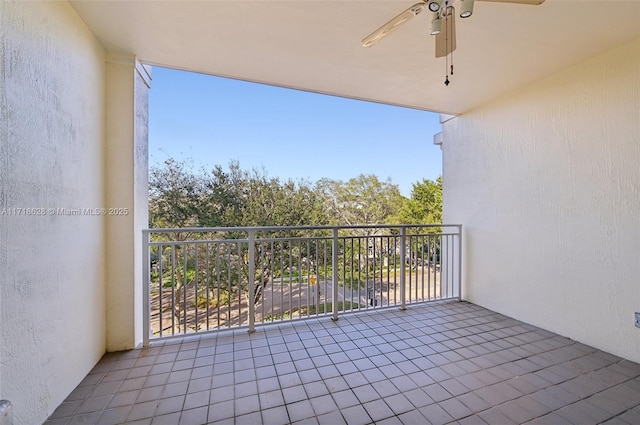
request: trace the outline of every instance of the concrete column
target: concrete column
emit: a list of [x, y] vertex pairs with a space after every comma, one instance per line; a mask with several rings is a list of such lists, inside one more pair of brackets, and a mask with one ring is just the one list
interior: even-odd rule
[[135, 348], [142, 340], [142, 274], [141, 229], [148, 227], [148, 91], [151, 79], [150, 68], [141, 64], [133, 57], [108, 55], [106, 67], [106, 133], [105, 160], [106, 251], [106, 286], [107, 352]]

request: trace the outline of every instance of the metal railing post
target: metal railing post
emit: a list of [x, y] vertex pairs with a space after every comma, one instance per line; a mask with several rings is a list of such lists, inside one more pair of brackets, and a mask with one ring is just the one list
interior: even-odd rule
[[406, 310], [406, 227], [402, 226], [400, 229], [400, 262], [401, 266], [400, 273], [400, 288], [401, 306], [401, 310]]
[[338, 228], [333, 228], [332, 231], [332, 314], [333, 312], [332, 320], [337, 321], [338, 319], [338, 285], [339, 275], [338, 271], [339, 249]]
[[249, 299], [248, 312], [249, 328], [248, 332], [251, 333], [255, 332], [255, 229], [248, 229], [248, 281]]
[[458, 225], [458, 301], [462, 301], [462, 225]]
[[143, 265], [142, 263], [143, 295], [143, 347], [149, 347], [150, 343], [150, 252], [150, 232], [147, 230], [142, 230], [142, 257]]

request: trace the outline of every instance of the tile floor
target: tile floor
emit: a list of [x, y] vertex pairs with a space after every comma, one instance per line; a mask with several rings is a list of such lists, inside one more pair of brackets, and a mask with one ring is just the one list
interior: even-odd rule
[[151, 348], [107, 354], [55, 411], [45, 424], [275, 424], [480, 424], [640, 424], [640, 365], [468, 303], [448, 302], [409, 307], [406, 311], [389, 310], [343, 315], [336, 323], [327, 318], [260, 328], [251, 336], [245, 330], [156, 342]]

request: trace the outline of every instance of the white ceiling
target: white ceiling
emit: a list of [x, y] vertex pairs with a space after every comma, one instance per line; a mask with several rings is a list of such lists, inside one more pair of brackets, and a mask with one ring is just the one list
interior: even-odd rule
[[451, 114], [462, 113], [516, 88], [640, 37], [640, 1], [548, 0], [539, 7], [477, 1], [472, 18], [457, 20], [457, 49], [453, 55], [455, 68], [449, 87], [444, 86], [445, 61], [434, 57], [434, 40], [428, 33], [430, 15], [424, 11], [370, 49], [361, 47], [360, 40], [417, 0], [352, 0], [242, 1], [232, 0], [190, 1], [74, 1], [69, 2], [109, 52], [134, 54], [145, 63], [228, 77]]

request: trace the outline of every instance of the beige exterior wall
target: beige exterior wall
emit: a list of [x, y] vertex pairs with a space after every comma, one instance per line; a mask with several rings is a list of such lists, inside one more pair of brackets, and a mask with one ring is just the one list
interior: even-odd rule
[[150, 83], [149, 69], [141, 65], [132, 57], [108, 56], [106, 65], [107, 77], [107, 94], [106, 98], [107, 120], [105, 159], [106, 163], [106, 205], [119, 211], [126, 210], [126, 214], [109, 216], [107, 220], [106, 234], [107, 292], [107, 351], [115, 351], [135, 348], [142, 340], [142, 229], [148, 227], [148, 120], [147, 93]]
[[634, 327], [634, 312], [640, 311], [640, 39], [572, 67], [474, 111], [444, 123], [444, 221], [465, 224], [463, 297], [472, 302], [632, 360], [640, 362], [640, 329]]
[[[13, 403], [15, 424], [41, 424], [104, 354], [106, 329], [105, 296], [105, 218], [73, 212], [78, 209], [104, 207], [104, 113], [105, 78], [104, 51], [67, 2], [45, 2], [1, 1], [0, 7], [0, 211], [6, 209], [0, 218], [0, 398], [8, 399]], [[11, 212], [15, 208], [32, 208], [30, 214]]]

